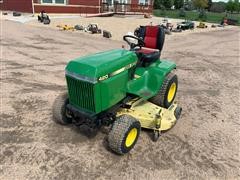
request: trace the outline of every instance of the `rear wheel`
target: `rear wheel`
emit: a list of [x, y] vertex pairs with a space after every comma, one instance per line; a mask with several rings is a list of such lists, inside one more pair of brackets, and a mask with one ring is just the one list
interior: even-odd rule
[[166, 77], [160, 90], [156, 96], [150, 99], [151, 102], [162, 107], [167, 108], [171, 106], [175, 98], [177, 92], [178, 84], [178, 80], [177, 75], [173, 74], [174, 73], [169, 73]]
[[122, 115], [118, 117], [117, 117], [110, 132], [108, 136], [108, 140], [109, 146], [113, 151], [119, 154], [125, 154], [127, 153], [133, 148], [137, 141], [140, 133], [141, 127], [140, 122], [131, 116], [127, 115]]
[[68, 96], [67, 93], [62, 93], [64, 94], [60, 94], [55, 100], [53, 104], [53, 120], [58, 123], [64, 125], [68, 124], [72, 122], [72, 119], [69, 113], [66, 108], [66, 107], [69, 102]]

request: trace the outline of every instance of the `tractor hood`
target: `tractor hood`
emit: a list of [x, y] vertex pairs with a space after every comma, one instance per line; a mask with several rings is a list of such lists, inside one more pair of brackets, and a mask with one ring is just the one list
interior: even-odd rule
[[95, 54], [83, 57], [78, 58], [70, 61], [67, 66], [65, 70], [66, 70], [66, 75], [76, 76], [78, 78], [84, 79], [84, 80], [92, 82], [97, 82], [99, 78], [106, 76], [124, 68], [129, 68], [136, 64], [137, 60], [137, 56], [134, 52], [123, 49], [115, 49], [117, 50], [112, 50]]

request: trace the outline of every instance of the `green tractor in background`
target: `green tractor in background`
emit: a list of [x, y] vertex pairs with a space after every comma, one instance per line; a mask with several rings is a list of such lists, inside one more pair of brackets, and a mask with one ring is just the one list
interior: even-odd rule
[[120, 49], [112, 50], [78, 58], [69, 62], [66, 68], [66, 77], [68, 92], [57, 97], [53, 106], [53, 116], [55, 121], [61, 124], [66, 124], [73, 123], [78, 126], [83, 127], [87, 127], [92, 134], [102, 126], [111, 126], [108, 136], [108, 143], [110, 148], [115, 152], [119, 154], [123, 154], [127, 153], [133, 148], [137, 141], [142, 128], [153, 129], [153, 140], [156, 141], [159, 137], [161, 132], [169, 129], [175, 124], [181, 113], [181, 109], [174, 101], [178, 86], [178, 80], [176, 75], [172, 71], [176, 68], [176, 64], [170, 61], [160, 60], [160, 55], [164, 42], [164, 30], [158, 26], [143, 26], [137, 36], [126, 35], [123, 39], [130, 45], [130, 50]]

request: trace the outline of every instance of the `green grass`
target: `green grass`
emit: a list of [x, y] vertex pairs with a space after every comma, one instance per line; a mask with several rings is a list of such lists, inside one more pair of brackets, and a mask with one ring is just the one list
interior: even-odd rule
[[[196, 20], [199, 20], [198, 16], [199, 14], [198, 12], [192, 11], [186, 11], [186, 17], [180, 17], [179, 14], [179, 10], [164, 10], [166, 11], [160, 10], [154, 10], [153, 14], [156, 16], [160, 17], [164, 17], [180, 19]], [[207, 16], [206, 22], [219, 23], [223, 20], [222, 19], [226, 16], [226, 13], [220, 13], [206, 12]], [[240, 14], [227, 14], [227, 17], [238, 20], [238, 25], [240, 25]]]

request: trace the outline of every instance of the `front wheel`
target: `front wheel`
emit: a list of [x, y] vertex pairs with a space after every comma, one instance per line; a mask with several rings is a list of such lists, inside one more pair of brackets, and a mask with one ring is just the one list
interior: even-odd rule
[[135, 145], [138, 139], [140, 133], [141, 127], [140, 122], [131, 116], [127, 115], [122, 115], [118, 117], [117, 117], [110, 132], [108, 136], [108, 139], [109, 147], [115, 152], [122, 155], [128, 153]]
[[55, 100], [53, 104], [53, 120], [58, 123], [63, 125], [70, 124], [72, 121], [72, 119], [69, 113], [66, 108], [66, 107], [69, 102], [68, 96], [67, 93], [62, 93], [64, 94], [60, 94]]
[[176, 74], [170, 73], [165, 77], [165, 79], [161, 88], [157, 95], [150, 99], [151, 102], [155, 104], [164, 108], [167, 108], [171, 106], [175, 98], [177, 92], [178, 84], [178, 79]]

